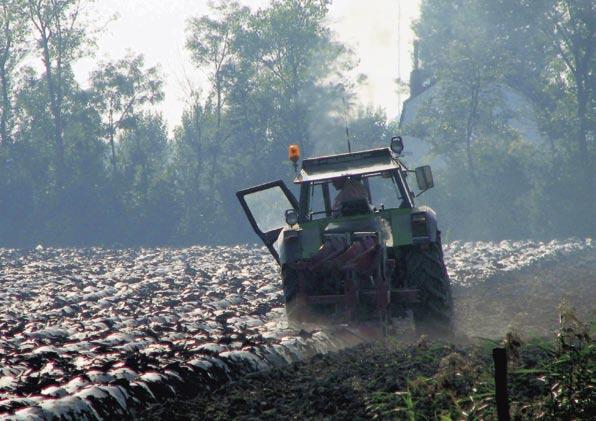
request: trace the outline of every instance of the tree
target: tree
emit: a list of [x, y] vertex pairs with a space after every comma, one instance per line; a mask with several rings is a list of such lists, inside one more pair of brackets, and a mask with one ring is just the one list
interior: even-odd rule
[[594, 72], [596, 61], [594, 54], [596, 13], [592, 2], [588, 0], [557, 0], [523, 1], [501, 0], [495, 4], [488, 1], [484, 2], [495, 18], [495, 25], [501, 34], [512, 34], [513, 39], [508, 39], [504, 36], [500, 37], [500, 44], [509, 47], [510, 64], [507, 70], [507, 79], [511, 85], [527, 94], [533, 102], [540, 121], [543, 135], [551, 140], [551, 151], [561, 163], [561, 156], [567, 163], [566, 171], [573, 175], [570, 180], [575, 197], [579, 197], [586, 204], [575, 212], [573, 218], [578, 219], [591, 226], [592, 232], [596, 232], [593, 216], [596, 211], [596, 170], [593, 162], [596, 157], [595, 120], [594, 109], [596, 109], [595, 89], [596, 83]]
[[329, 1], [282, 0], [273, 2], [267, 7], [254, 11], [229, 2], [218, 2], [210, 15], [192, 20], [188, 29], [187, 46], [198, 68], [208, 72], [210, 86], [203, 96], [194, 96], [176, 133], [173, 158], [177, 185], [183, 192], [182, 199], [188, 207], [179, 231], [201, 231], [200, 221], [217, 221], [207, 225], [234, 227], [229, 233], [203, 229], [200, 236], [218, 241], [234, 241], [238, 232], [249, 234], [239, 214], [235, 196], [229, 192], [245, 187], [247, 183], [259, 183], [271, 172], [291, 174], [291, 168], [284, 160], [287, 144], [300, 142], [306, 155], [312, 153], [319, 144], [343, 143], [343, 119], [337, 120], [337, 114], [343, 115], [342, 96], [351, 94], [338, 89], [340, 83], [346, 84], [345, 71], [350, 68], [347, 49], [335, 41], [326, 23]]
[[219, 203], [215, 198], [218, 193], [210, 188], [210, 165], [205, 165], [214, 135], [216, 129], [215, 116], [212, 108], [201, 101], [199, 93], [195, 91], [190, 94], [188, 109], [183, 113], [181, 124], [175, 131], [172, 147], [172, 175], [183, 211], [177, 227], [177, 238], [184, 244], [191, 244], [199, 238], [206, 242], [215, 242], [216, 232], [210, 228], [222, 221], [217, 219], [222, 215], [218, 211]]
[[232, 71], [235, 54], [233, 43], [239, 26], [248, 12], [248, 8], [241, 8], [237, 2], [222, 2], [217, 5], [213, 5], [212, 10], [216, 17], [206, 16], [190, 20], [188, 29], [187, 48], [191, 53], [193, 59], [198, 66], [204, 66], [208, 68], [209, 79], [212, 85], [212, 90], [209, 94], [208, 102], [213, 103], [211, 97], [215, 95], [214, 108], [216, 123], [216, 129], [212, 145], [212, 162], [210, 176], [210, 186], [214, 188], [221, 149], [221, 145], [229, 136], [224, 136], [222, 121], [227, 92], [230, 85], [230, 75]]
[[[428, 0], [422, 3], [421, 17], [415, 28], [421, 64], [429, 91], [422, 99], [426, 98], [418, 108], [415, 121], [405, 128], [407, 133], [424, 140], [431, 146], [431, 153], [441, 157], [445, 167], [437, 171], [438, 180], [442, 180], [441, 189], [426, 195], [425, 200], [435, 201], [436, 207], [442, 211], [446, 225], [454, 229], [458, 235], [473, 238], [498, 238], [505, 235], [512, 236], [528, 235], [530, 215], [527, 197], [532, 191], [531, 170], [534, 164], [531, 144], [512, 127], [512, 113], [507, 97], [507, 74], [511, 61], [506, 50], [505, 37], [491, 21], [490, 9], [480, 0], [460, 0], [449, 2]], [[496, 224], [486, 224], [487, 217]], [[505, 203], [509, 212], [504, 210]]]
[[369, 107], [364, 109], [358, 109], [356, 117], [349, 122], [349, 132], [352, 144], [359, 149], [375, 148], [382, 145], [385, 146], [389, 145], [391, 137], [398, 133], [392, 132], [395, 128], [389, 124], [385, 113], [382, 109], [374, 109]]
[[[591, 234], [596, 233], [596, 224], [593, 217], [596, 212], [596, 169], [594, 162], [596, 155], [596, 135], [595, 130], [596, 120], [594, 112], [596, 105], [595, 91], [596, 87], [596, 59], [594, 55], [594, 50], [596, 42], [596, 10], [592, 1], [588, 0], [545, 0], [546, 5], [541, 28], [548, 37], [554, 50], [553, 57], [562, 61], [565, 65], [566, 70], [562, 86], [567, 90], [575, 105], [575, 129], [576, 149], [575, 158], [581, 167], [579, 184], [585, 186], [579, 193], [580, 198], [586, 203], [580, 215], [580, 223], [586, 224]], [[523, 3], [526, 8], [530, 5]]]
[[[433, 153], [441, 156], [446, 165], [439, 177], [444, 180], [445, 188], [430, 194], [441, 202], [437, 207], [447, 211], [451, 223], [471, 236], [495, 237], [509, 231], [512, 235], [583, 235], [594, 230], [593, 214], [596, 201], [593, 131], [593, 68], [594, 12], [590, 2], [558, 0], [523, 1], [511, 0], [460, 0], [449, 2], [426, 0], [422, 2], [420, 20], [415, 26], [424, 80], [430, 87], [424, 104], [418, 108], [416, 121], [405, 129], [431, 144]], [[542, 140], [533, 136], [523, 137], [527, 132], [514, 129], [537, 115], [537, 124]], [[534, 106], [534, 111], [525, 111], [516, 98]], [[583, 203], [577, 209], [568, 203]], [[495, 224], [485, 224], [487, 217]]]
[[29, 29], [26, 15], [23, 11], [26, 5], [24, 0], [1, 0], [0, 5], [0, 81], [1, 97], [0, 101], [1, 105], [0, 124], [0, 142], [5, 145], [12, 143], [12, 129], [14, 124], [13, 117], [14, 95], [13, 89], [16, 68], [23, 59], [27, 53], [26, 38]]
[[475, 154], [475, 144], [499, 133], [502, 139], [506, 132], [506, 106], [502, 100], [502, 92], [500, 88], [503, 80], [503, 63], [498, 53], [486, 48], [495, 34], [493, 27], [486, 24], [486, 13], [479, 2], [463, 0], [448, 3], [430, 0], [423, 3], [421, 12], [422, 16], [414, 28], [420, 39], [419, 44], [420, 58], [426, 71], [430, 73], [429, 78], [438, 84], [432, 88], [439, 92], [431, 101], [416, 124], [415, 133], [428, 139], [434, 146], [437, 153], [449, 153], [452, 157], [460, 153], [464, 156], [468, 174], [474, 184], [478, 185], [478, 172]]
[[147, 112], [135, 115], [133, 128], [128, 129], [123, 132], [119, 146], [119, 157], [123, 174], [122, 180], [127, 190], [125, 206], [127, 224], [125, 242], [135, 244], [151, 244], [169, 242], [180, 217], [177, 205], [176, 191], [170, 182], [171, 178], [168, 173], [170, 154], [166, 125], [161, 115]]
[[56, 180], [59, 187], [64, 185], [65, 169], [63, 127], [64, 102], [65, 98], [65, 81], [72, 63], [83, 54], [85, 45], [90, 42], [80, 18], [83, 0], [27, 0], [27, 10], [29, 18], [35, 29], [37, 43], [40, 50], [45, 72], [49, 107], [53, 120], [53, 136], [56, 156], [55, 161]]
[[102, 63], [91, 75], [92, 90], [99, 110], [103, 115], [103, 122], [107, 139], [110, 146], [112, 171], [116, 174], [117, 168], [117, 161], [115, 139], [119, 131], [130, 126], [139, 107], [149, 104], [154, 104], [163, 100], [163, 81], [158, 67], [155, 66], [145, 69], [143, 55], [130, 55], [125, 58], [114, 62]]
[[[595, 146], [588, 143], [594, 141], [594, 97], [596, 60], [594, 56], [594, 46], [596, 42], [595, 26], [596, 22], [596, 13], [593, 2], [588, 0], [571, 1], [567, 0], [551, 0], [546, 2], [546, 7], [543, 16], [542, 29], [548, 36], [558, 58], [565, 64], [567, 72], [567, 83], [563, 84], [575, 98], [576, 108], [576, 117], [579, 124], [577, 132], [578, 154], [579, 161], [584, 167], [587, 176], [593, 175], [594, 169], [590, 149]], [[523, 4], [528, 8], [528, 4]]]
[[237, 36], [237, 45], [243, 59], [255, 64], [257, 69], [255, 73], [258, 82], [272, 97], [270, 101], [274, 118], [270, 122], [276, 154], [289, 143], [301, 143], [308, 154], [312, 149], [309, 126], [309, 121], [313, 116], [313, 111], [320, 111], [317, 106], [322, 97], [329, 97], [335, 94], [338, 101], [337, 107], [341, 110], [341, 96], [336, 96], [341, 91], [335, 88], [345, 81], [345, 72], [351, 68], [348, 51], [343, 45], [334, 41], [331, 32], [325, 23], [330, 2], [329, 0], [274, 0], [270, 7], [259, 11], [250, 17], [246, 30]]

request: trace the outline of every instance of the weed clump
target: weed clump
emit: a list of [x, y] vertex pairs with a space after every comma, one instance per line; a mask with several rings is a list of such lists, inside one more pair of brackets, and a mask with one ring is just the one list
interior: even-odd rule
[[545, 350], [548, 355], [535, 369], [525, 370], [525, 373], [538, 375], [537, 380], [543, 384], [547, 395], [520, 407], [520, 415], [527, 417], [544, 417], [556, 419], [590, 419], [596, 412], [596, 401], [595, 397], [596, 381], [595, 377], [596, 355], [596, 349], [590, 333], [591, 328], [590, 324], [582, 322], [577, 318], [573, 309], [563, 305], [560, 311], [560, 326], [557, 332], [555, 345]]
[[[566, 307], [560, 307], [560, 324], [554, 339], [537, 338], [524, 342], [514, 329], [505, 335], [501, 344], [506, 349], [509, 362], [509, 393], [512, 419], [590, 419], [596, 411], [595, 397], [595, 369], [596, 354], [589, 325], [580, 321], [572, 310]], [[444, 354], [439, 360], [431, 375], [416, 375], [406, 379], [406, 389], [392, 393], [371, 392], [368, 409], [370, 416], [399, 419], [436, 419], [445, 420], [468, 419], [496, 419], [494, 372], [491, 350], [498, 343], [488, 340], [485, 344], [476, 344], [446, 353], [449, 347], [443, 347]], [[417, 360], [423, 361], [436, 346], [426, 339], [424, 348], [417, 344], [416, 351], [412, 356]]]

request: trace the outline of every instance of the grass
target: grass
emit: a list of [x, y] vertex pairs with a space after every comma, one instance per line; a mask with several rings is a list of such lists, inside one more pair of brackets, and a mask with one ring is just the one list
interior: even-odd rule
[[[508, 352], [509, 366], [509, 392], [512, 419], [591, 419], [596, 412], [596, 379], [595, 375], [596, 351], [593, 339], [595, 323], [582, 323], [570, 309], [563, 309], [560, 314], [560, 326], [554, 339], [536, 338], [523, 344], [517, 335], [510, 333], [502, 341]], [[393, 406], [409, 416], [399, 419], [430, 419], [445, 420], [468, 419], [496, 419], [496, 407], [494, 393], [493, 365], [489, 354], [494, 344], [491, 340], [481, 345], [471, 346], [465, 354], [454, 352], [442, 358], [434, 376], [420, 376], [408, 381], [406, 393], [407, 402], [397, 403]], [[386, 400], [374, 408], [375, 414], [390, 415], [393, 408], [387, 406]]]

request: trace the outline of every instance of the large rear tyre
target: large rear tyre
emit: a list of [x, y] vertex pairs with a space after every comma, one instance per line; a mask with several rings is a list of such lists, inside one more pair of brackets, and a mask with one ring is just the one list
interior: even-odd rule
[[405, 256], [407, 285], [414, 288], [418, 289], [418, 302], [413, 307], [414, 320], [417, 333], [438, 337], [446, 337], [451, 335], [453, 331], [453, 301], [449, 279], [444, 262], [439, 233], [437, 235], [437, 241], [429, 244], [428, 249], [416, 246], [412, 247]]

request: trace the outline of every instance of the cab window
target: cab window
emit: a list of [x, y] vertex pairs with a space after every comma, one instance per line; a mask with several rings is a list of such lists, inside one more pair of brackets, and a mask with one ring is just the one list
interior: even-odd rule
[[326, 218], [327, 216], [325, 201], [324, 188], [325, 182], [321, 184], [315, 184], [310, 186], [308, 215], [309, 215], [311, 220]]
[[403, 199], [391, 174], [387, 173], [382, 175], [367, 178], [371, 196], [372, 205], [379, 210], [383, 206], [386, 208], [398, 208], [401, 206]]

